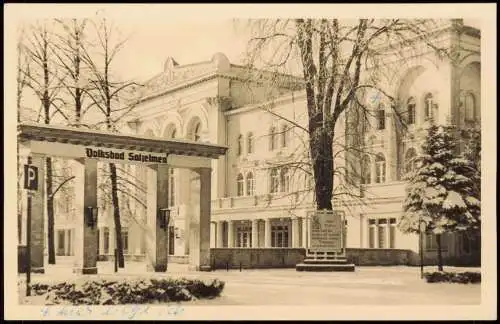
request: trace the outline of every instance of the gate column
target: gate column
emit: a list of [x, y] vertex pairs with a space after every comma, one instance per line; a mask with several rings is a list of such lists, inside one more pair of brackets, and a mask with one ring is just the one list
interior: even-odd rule
[[147, 271], [164, 272], [167, 270], [168, 258], [168, 224], [165, 224], [165, 228], [162, 228], [162, 224], [159, 220], [160, 213], [160, 209], [164, 209], [168, 208], [168, 180], [169, 174], [167, 165], [149, 165], [147, 173], [147, 218], [145, 235], [147, 264]]
[[31, 243], [31, 271], [34, 273], [44, 273], [44, 245], [45, 231], [44, 227], [45, 221], [44, 214], [45, 216], [45, 156], [41, 154], [33, 154], [27, 159], [31, 159], [31, 164], [38, 168], [38, 190], [33, 193], [31, 200], [31, 231], [30, 235]]
[[97, 218], [93, 218], [91, 209], [97, 210], [97, 169], [98, 161], [94, 159], [76, 159], [74, 165], [75, 202], [76, 214], [74, 243], [75, 255], [75, 265], [74, 272], [82, 274], [97, 274], [97, 242], [98, 238], [97, 229]]

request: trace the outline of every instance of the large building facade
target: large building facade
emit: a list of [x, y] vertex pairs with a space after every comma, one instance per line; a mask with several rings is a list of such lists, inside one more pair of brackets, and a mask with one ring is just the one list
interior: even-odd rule
[[[141, 102], [123, 126], [122, 131], [151, 137], [203, 141], [229, 147], [227, 155], [212, 162], [211, 247], [244, 248], [307, 247], [309, 240], [309, 212], [315, 209], [313, 183], [308, 162], [308, 135], [300, 126], [307, 126], [307, 109], [305, 93], [300, 86], [300, 79], [290, 76], [282, 76], [279, 85], [270, 86], [271, 74], [261, 73], [262, 81], [248, 77], [248, 69], [230, 63], [225, 55], [217, 52], [209, 61], [180, 66], [173, 58], [167, 59], [163, 71], [146, 83]], [[419, 241], [417, 235], [403, 234], [397, 229], [405, 193], [404, 174], [413, 167], [412, 158], [418, 155], [427, 120], [432, 117], [437, 123], [450, 123], [462, 127], [479, 127], [481, 109], [480, 32], [454, 21], [442, 30], [440, 42], [459, 47], [460, 60], [456, 65], [428, 50], [401, 61], [394, 60], [387, 69], [392, 75], [380, 84], [399, 104], [390, 108], [389, 103], [375, 93], [365, 95], [365, 103], [373, 112], [368, 122], [361, 122], [353, 113], [341, 117], [334, 146], [336, 170], [346, 170], [351, 180], [347, 182], [344, 171], [334, 175], [335, 190], [334, 209], [345, 213], [347, 226], [347, 248], [386, 249], [406, 249], [418, 251]], [[145, 167], [129, 165], [121, 170], [124, 192], [120, 193], [124, 250], [127, 258], [141, 260], [144, 256], [145, 240], [143, 228], [146, 212], [147, 171]], [[197, 214], [199, 181], [190, 170], [170, 169], [169, 200], [171, 212], [169, 254], [176, 256], [189, 255], [188, 239], [190, 235], [189, 219]], [[56, 254], [72, 256], [74, 235], [72, 220], [75, 216], [68, 198], [56, 202]], [[114, 253], [115, 235], [112, 210], [103, 180], [99, 224], [99, 254], [104, 258]], [[467, 238], [459, 235], [450, 235], [445, 239], [444, 255], [449, 258], [466, 256], [474, 250]], [[427, 235], [424, 244], [427, 256], [432, 257], [437, 248], [433, 235]], [[405, 131], [396, 116], [400, 113], [405, 116]], [[104, 164], [102, 178], [106, 178]]]

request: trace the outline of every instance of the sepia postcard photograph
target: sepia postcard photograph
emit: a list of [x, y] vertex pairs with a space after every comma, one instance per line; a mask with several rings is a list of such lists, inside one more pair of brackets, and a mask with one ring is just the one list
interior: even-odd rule
[[496, 217], [496, 4], [8, 4], [4, 5], [4, 282], [5, 320], [191, 320], [293, 320], [493, 320], [497, 318]]

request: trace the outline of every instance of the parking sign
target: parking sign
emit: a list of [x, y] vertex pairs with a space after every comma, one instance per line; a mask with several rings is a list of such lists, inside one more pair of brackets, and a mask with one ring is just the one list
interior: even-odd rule
[[36, 191], [38, 188], [38, 168], [35, 166], [27, 164], [25, 164], [24, 167], [24, 188], [29, 190], [33, 190]]

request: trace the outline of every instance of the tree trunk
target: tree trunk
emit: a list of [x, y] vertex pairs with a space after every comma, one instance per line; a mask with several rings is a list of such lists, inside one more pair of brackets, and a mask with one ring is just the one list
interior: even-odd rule
[[312, 158], [315, 182], [316, 204], [318, 210], [332, 210], [333, 180], [333, 169], [334, 165], [333, 158], [333, 133], [330, 133], [324, 129], [320, 129], [320, 134], [316, 140], [310, 140], [310, 150]]
[[48, 264], [56, 264], [55, 252], [54, 235], [54, 201], [52, 195], [53, 188], [52, 177], [52, 161], [50, 157], [46, 157], [46, 174], [47, 178], [46, 182], [47, 186], [46, 185], [47, 195], [47, 213], [48, 231], [47, 236], [48, 234]]
[[120, 212], [117, 185], [117, 174], [116, 167], [114, 163], [110, 163], [111, 182], [113, 211], [115, 227], [116, 242], [116, 246], [118, 250], [118, 265], [120, 268], [124, 268], [124, 263], [123, 246], [121, 225], [120, 216]]
[[436, 234], [437, 251], [438, 261], [438, 271], [443, 271], [443, 262], [442, 255], [441, 234]]

